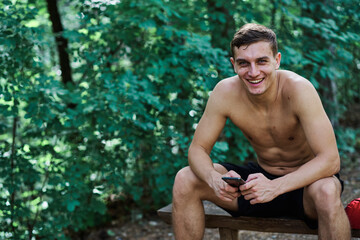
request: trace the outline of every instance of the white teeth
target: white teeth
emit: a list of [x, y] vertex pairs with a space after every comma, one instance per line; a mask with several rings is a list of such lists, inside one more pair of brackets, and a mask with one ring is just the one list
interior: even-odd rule
[[255, 84], [260, 82], [264, 79], [258, 79], [260, 80], [256, 80], [250, 81], [249, 79], [249, 82]]

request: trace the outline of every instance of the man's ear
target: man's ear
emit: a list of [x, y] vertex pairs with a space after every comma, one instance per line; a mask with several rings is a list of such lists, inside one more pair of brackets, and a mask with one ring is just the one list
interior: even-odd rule
[[281, 54], [282, 53], [278, 52], [275, 57], [276, 63], [276, 69], [279, 69], [281, 60]]
[[234, 72], [236, 73], [235, 65], [235, 61], [233, 57], [231, 57], [230, 60], [233, 66]]

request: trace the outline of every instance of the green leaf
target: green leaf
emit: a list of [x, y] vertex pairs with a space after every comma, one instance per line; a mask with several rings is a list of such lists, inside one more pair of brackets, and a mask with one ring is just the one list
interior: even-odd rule
[[68, 202], [67, 205], [67, 209], [69, 212], [73, 212], [77, 206], [80, 206], [80, 202], [77, 200], [72, 200]]

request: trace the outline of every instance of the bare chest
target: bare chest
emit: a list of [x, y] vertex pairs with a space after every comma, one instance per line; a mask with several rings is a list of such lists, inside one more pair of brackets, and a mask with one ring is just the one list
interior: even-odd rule
[[304, 142], [304, 135], [298, 118], [290, 111], [279, 107], [268, 113], [263, 113], [246, 109], [237, 113], [232, 115], [231, 119], [235, 125], [239, 127], [250, 142], [254, 147], [267, 148], [274, 148], [283, 149], [298, 145], [300, 143]]

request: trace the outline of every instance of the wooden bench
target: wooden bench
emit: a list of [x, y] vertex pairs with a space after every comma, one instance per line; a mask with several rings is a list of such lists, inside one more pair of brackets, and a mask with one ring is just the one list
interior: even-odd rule
[[[205, 218], [205, 228], [219, 228], [220, 240], [233, 240], [238, 239], [238, 230], [245, 230], [265, 232], [287, 233], [296, 234], [308, 234], [317, 235], [317, 230], [310, 229], [303, 221], [294, 219], [276, 218], [239, 217], [235, 218], [222, 209], [210, 202], [204, 200]], [[171, 224], [172, 216], [172, 203], [156, 211], [160, 217], [165, 223]], [[360, 230], [352, 229], [352, 237], [360, 237]]]

